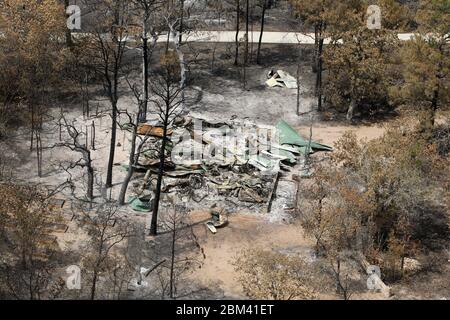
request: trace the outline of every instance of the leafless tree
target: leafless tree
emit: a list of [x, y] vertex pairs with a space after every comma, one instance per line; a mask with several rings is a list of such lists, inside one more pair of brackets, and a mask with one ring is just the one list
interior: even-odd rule
[[247, 64], [249, 61], [249, 35], [250, 15], [250, 0], [245, 0], [246, 2], [246, 9], [245, 14], [246, 12], [245, 24], [246, 22], [245, 31], [245, 49], [244, 64]]
[[64, 128], [69, 138], [65, 141], [60, 142], [49, 148], [60, 147], [70, 149], [70, 150], [81, 154], [81, 158], [77, 160], [70, 163], [68, 169], [73, 169], [77, 167], [82, 168], [86, 170], [87, 177], [86, 186], [86, 198], [91, 201], [94, 199], [94, 169], [92, 164], [92, 160], [90, 147], [88, 143], [87, 134], [82, 132], [83, 131], [77, 128], [73, 120], [70, 124], [66, 118], [62, 113], [59, 120], [59, 125]]
[[158, 116], [162, 123], [163, 131], [162, 143], [159, 152], [160, 162], [158, 172], [158, 176], [155, 194], [154, 204], [150, 230], [151, 235], [157, 235], [157, 218], [158, 214], [162, 183], [165, 167], [166, 147], [170, 141], [168, 137], [168, 131], [174, 120], [182, 111], [184, 102], [182, 94], [184, 89], [180, 83], [180, 66], [177, 54], [173, 51], [168, 51], [161, 59], [161, 67], [158, 74], [154, 77], [154, 81], [150, 85], [152, 92], [156, 98], [150, 100], [155, 105]]
[[117, 207], [114, 203], [107, 202], [99, 205], [95, 211], [81, 207], [79, 209], [81, 213], [79, 219], [79, 223], [81, 227], [86, 229], [90, 238], [86, 251], [88, 252], [84, 259], [84, 264], [91, 274], [89, 287], [90, 287], [89, 297], [93, 301], [96, 297], [98, 283], [103, 272], [114, 270], [117, 263], [113, 256], [113, 251], [132, 234], [132, 230], [128, 222], [121, 217]]
[[98, 18], [98, 22], [97, 27], [93, 31], [94, 37], [89, 42], [93, 61], [91, 66], [101, 78], [105, 94], [110, 102], [111, 112], [111, 136], [109, 157], [108, 161], [106, 182], [105, 187], [109, 189], [112, 185], [113, 168], [116, 144], [118, 106], [117, 106], [120, 94], [119, 87], [121, 76], [121, 70], [123, 65], [130, 25], [130, 10], [128, 1], [122, 0], [113, 1], [103, 0], [92, 3], [86, 1], [86, 5], [93, 8]]
[[[138, 164], [140, 156], [142, 152], [143, 147], [148, 140], [149, 136], [148, 135], [142, 136], [138, 135], [139, 121], [140, 112], [136, 115], [131, 114], [128, 110], [122, 110], [118, 113], [126, 117], [127, 121], [123, 124], [120, 124], [121, 128], [131, 132], [131, 145], [129, 153], [129, 158], [128, 169], [127, 174], [121, 187], [118, 200], [119, 205], [124, 205], [125, 201], [126, 193], [128, 186], [134, 174], [135, 168]], [[139, 106], [139, 110], [142, 110], [142, 105], [146, 102], [142, 99], [145, 99], [145, 93], [143, 97], [136, 85], [132, 85], [127, 78], [128, 84], [133, 92]]]
[[239, 37], [240, 25], [241, 11], [240, 4], [240, 0], [236, 0], [236, 25], [235, 44], [235, 58], [234, 65], [238, 66], [239, 52]]
[[265, 22], [265, 18], [266, 12], [268, 5], [268, 0], [261, 0], [261, 2], [260, 4], [262, 8], [261, 19], [261, 24], [260, 35], [258, 43], [257, 53], [257, 57], [256, 61], [258, 65], [259, 64], [261, 63], [260, 57], [261, 59], [261, 46], [264, 30]]
[[[353, 294], [355, 289], [353, 285], [354, 281], [351, 276], [353, 262], [346, 252], [339, 252], [335, 253], [327, 252], [327, 260], [335, 280], [336, 292], [345, 300], [349, 300]], [[344, 270], [344, 266], [346, 267]]]
[[[162, 265], [163, 267], [159, 272], [163, 295], [168, 290], [168, 294], [171, 299], [176, 299], [179, 295], [179, 284], [185, 274], [189, 272], [194, 268], [200, 266], [205, 256], [189, 221], [189, 214], [183, 204], [175, 202], [176, 201], [170, 198], [171, 208], [164, 212], [162, 223], [165, 233], [168, 237], [169, 247], [168, 261]], [[191, 249], [186, 250], [187, 247]]]
[[176, 27], [180, 22], [180, 18], [176, 17], [171, 17], [170, 15], [166, 17], [165, 16], [165, 20], [170, 32], [171, 39], [174, 44], [175, 51], [177, 56], [178, 63], [179, 77], [180, 99], [180, 108], [181, 108], [180, 112], [184, 112], [187, 111], [185, 101], [186, 101], [185, 96], [185, 92], [187, 84], [187, 65], [180, 40], [179, 32]]
[[[160, 11], [162, 4], [162, 0], [133, 0], [133, 4], [135, 5], [137, 13], [142, 25], [142, 34], [141, 38], [142, 48], [143, 78], [143, 82], [142, 86], [143, 90], [143, 103], [139, 119], [140, 122], [145, 122], [147, 117], [149, 93], [148, 79], [149, 75], [149, 63], [152, 49], [156, 44], [158, 37], [157, 33], [158, 31], [159, 22], [157, 18], [157, 15]], [[153, 40], [152, 45], [149, 45], [149, 35]]]

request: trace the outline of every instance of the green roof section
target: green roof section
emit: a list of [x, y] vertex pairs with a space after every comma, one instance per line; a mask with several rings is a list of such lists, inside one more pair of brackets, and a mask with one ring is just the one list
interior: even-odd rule
[[[282, 145], [290, 145], [297, 146], [301, 153], [305, 154], [307, 149], [309, 145], [309, 140], [305, 139], [294, 129], [286, 122], [284, 120], [280, 120], [276, 126], [277, 130], [278, 130], [280, 143]], [[319, 143], [311, 141], [311, 149], [318, 151], [333, 151], [332, 147]]]
[[141, 200], [137, 197], [130, 197], [129, 200], [129, 204], [132, 208], [134, 211], [143, 212], [150, 212], [152, 208], [150, 202], [145, 202]]

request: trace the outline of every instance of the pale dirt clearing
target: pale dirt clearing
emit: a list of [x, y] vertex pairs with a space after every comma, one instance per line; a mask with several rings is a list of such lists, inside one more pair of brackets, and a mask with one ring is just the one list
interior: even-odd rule
[[[236, 274], [232, 263], [237, 254], [242, 250], [248, 248], [257, 248], [294, 253], [298, 253], [305, 257], [310, 256], [310, 252], [312, 244], [310, 240], [306, 239], [301, 228], [294, 224], [286, 224], [270, 223], [262, 217], [250, 215], [241, 215], [238, 213], [230, 215], [228, 226], [218, 229], [217, 234], [212, 234], [202, 222], [193, 228], [206, 255], [203, 267], [197, 270], [191, 275], [192, 279], [209, 287], [214, 286], [223, 291], [224, 296], [228, 298], [245, 298], [241, 287], [236, 278]], [[192, 223], [205, 221], [210, 218], [209, 212], [196, 212], [191, 215]]]

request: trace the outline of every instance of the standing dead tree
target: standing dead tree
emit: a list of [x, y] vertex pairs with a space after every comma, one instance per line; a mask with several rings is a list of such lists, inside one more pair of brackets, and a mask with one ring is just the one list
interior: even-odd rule
[[94, 37], [90, 42], [90, 47], [94, 61], [92, 66], [96, 73], [101, 77], [104, 91], [109, 101], [111, 109], [111, 136], [109, 157], [107, 167], [106, 188], [111, 188], [112, 184], [113, 168], [116, 144], [118, 107], [118, 102], [120, 94], [119, 89], [119, 85], [123, 63], [123, 59], [127, 43], [127, 38], [129, 34], [129, 21], [130, 17], [129, 2], [122, 0], [113, 1], [107, 0], [103, 0], [95, 3], [86, 3], [86, 5], [94, 8], [99, 21], [95, 30], [93, 31]]
[[117, 210], [117, 206], [113, 203], [107, 202], [98, 206], [94, 213], [90, 210], [81, 209], [80, 226], [86, 228], [90, 239], [88, 246], [86, 249], [88, 253], [83, 262], [84, 266], [90, 271], [91, 275], [89, 286], [89, 296], [91, 300], [95, 299], [97, 294], [99, 281], [104, 272], [114, 270], [118, 262], [113, 255], [113, 251], [132, 234], [132, 230], [129, 224], [120, 217], [120, 213]]
[[87, 134], [76, 128], [74, 121], [71, 123], [68, 122], [64, 115], [61, 114], [59, 121], [59, 125], [64, 128], [68, 135], [68, 139], [66, 141], [60, 142], [49, 148], [60, 147], [70, 149], [70, 150], [81, 154], [81, 158], [76, 161], [70, 163], [69, 169], [73, 169], [77, 167], [81, 168], [86, 169], [87, 178], [86, 185], [86, 198], [91, 202], [94, 198], [94, 169], [92, 164], [92, 160], [91, 153], [87, 139]]
[[342, 171], [330, 170], [324, 167], [318, 167], [314, 175], [314, 182], [310, 198], [304, 200], [302, 204], [302, 226], [308, 235], [314, 238], [316, 256], [324, 258], [325, 266], [329, 272], [337, 293], [346, 300], [350, 299], [354, 286], [354, 275], [357, 275], [354, 256], [359, 252], [366, 252], [372, 244], [365, 238], [373, 236], [370, 217], [364, 217], [365, 212], [370, 212], [371, 208], [357, 188], [355, 182], [347, 172]]
[[179, 31], [178, 40], [179, 44], [181, 44], [183, 39], [182, 37], [184, 30], [185, 9], [185, 0], [179, 0], [180, 8], [179, 7], [180, 12], [179, 17], [180, 20], [179, 25]]
[[[143, 136], [138, 135], [139, 122], [140, 112], [137, 116], [132, 114], [126, 110], [121, 110], [118, 114], [125, 116], [127, 119], [126, 123], [120, 125], [122, 129], [131, 132], [131, 144], [129, 154], [129, 161], [127, 174], [121, 187], [118, 200], [119, 205], [124, 205], [128, 186], [134, 174], [135, 168], [138, 164], [142, 149], [144, 145], [148, 140], [149, 136], [146, 135], [142, 137]], [[135, 85], [131, 85], [131, 83], [127, 80], [129, 85], [132, 90], [137, 101], [139, 106], [139, 110], [142, 110], [142, 106], [145, 102], [145, 93], [143, 98], [142, 95]]]
[[327, 260], [331, 270], [332, 275], [335, 281], [336, 291], [344, 300], [350, 300], [350, 299], [354, 292], [354, 281], [351, 274], [352, 272], [352, 266], [355, 262], [352, 257], [351, 252], [342, 251], [338, 252], [330, 251], [327, 254]]
[[[30, 146], [30, 152], [36, 148], [37, 170], [38, 176], [42, 177], [42, 144], [41, 137], [47, 109], [61, 85], [65, 79], [61, 74], [62, 67], [65, 63], [64, 45], [59, 40], [65, 35], [65, 19], [58, 1], [37, 1], [27, 0], [21, 1], [5, 0], [0, 2], [0, 22], [2, 31], [0, 49], [0, 58], [3, 76], [0, 78], [9, 84], [0, 83], [0, 102], [9, 104], [14, 112], [15, 120], [21, 120], [29, 126]], [[10, 120], [6, 118], [0, 120], [5, 126]], [[27, 106], [28, 111], [22, 112], [22, 106]], [[2, 115], [6, 115], [2, 109]]]
[[187, 82], [187, 66], [184, 54], [181, 47], [182, 43], [180, 41], [179, 31], [176, 30], [176, 25], [180, 23], [180, 19], [178, 18], [170, 22], [170, 18], [166, 18], [166, 22], [170, 30], [171, 40], [174, 44], [175, 51], [177, 55], [179, 75], [180, 100], [181, 108], [180, 112], [186, 112], [185, 95], [186, 88]]
[[[318, 110], [321, 111], [322, 109], [324, 58], [325, 40], [329, 35], [332, 24], [340, 18], [341, 13], [339, 10], [339, 6], [336, 6], [334, 1], [326, 0], [301, 1], [297, 0], [290, 0], [298, 16], [304, 21], [305, 25], [314, 29], [314, 53], [313, 70], [316, 74], [315, 93], [318, 103]], [[347, 3], [343, 2], [342, 6], [347, 5]]]
[[165, 231], [164, 234], [167, 238], [167, 243], [169, 243], [166, 262], [162, 264], [162, 268], [157, 272], [160, 278], [163, 298], [167, 293], [170, 299], [175, 299], [181, 296], [186, 296], [191, 293], [187, 291], [181, 293], [179, 289], [184, 275], [189, 272], [194, 268], [202, 265], [202, 261], [205, 257], [203, 250], [199, 244], [196, 236], [188, 219], [189, 214], [185, 207], [181, 204], [174, 201], [174, 199], [170, 199], [171, 204], [171, 208], [164, 212], [162, 219], [162, 225]]
[[235, 58], [234, 65], [236, 66], [238, 65], [239, 53], [239, 37], [240, 25], [241, 11], [240, 4], [240, 0], [236, 0], [236, 25], [235, 44]]
[[[143, 81], [142, 85], [144, 94], [142, 107], [140, 111], [139, 122], [146, 122], [148, 108], [149, 90], [148, 82], [149, 72], [149, 60], [151, 56], [151, 49], [156, 45], [157, 37], [154, 27], [156, 23], [151, 20], [156, 20], [155, 14], [161, 5], [161, 1], [157, 0], [132, 0], [137, 10], [137, 14], [141, 20], [142, 28], [142, 34], [141, 38], [142, 44], [142, 52], [143, 74]], [[149, 46], [149, 33], [153, 40], [153, 44]]]
[[257, 64], [261, 64], [261, 46], [264, 30], [265, 22], [265, 18], [266, 12], [268, 5], [268, 0], [261, 0], [261, 2], [260, 4], [262, 8], [261, 19], [261, 26], [259, 39], [258, 44], [257, 52], [257, 56], [256, 60]]
[[155, 98], [150, 101], [155, 105], [157, 114], [162, 123], [163, 131], [162, 143], [159, 152], [160, 162], [158, 171], [158, 175], [150, 231], [151, 235], [157, 235], [157, 221], [162, 183], [165, 167], [166, 148], [170, 141], [168, 137], [168, 131], [174, 120], [181, 113], [184, 102], [182, 95], [184, 89], [180, 83], [180, 64], [177, 55], [174, 51], [169, 51], [161, 57], [161, 66], [158, 74], [154, 76], [154, 81], [150, 84], [151, 90]]
[[246, 25], [245, 30], [245, 49], [244, 64], [247, 64], [249, 61], [249, 35], [250, 15], [250, 0], [246, 0], [246, 16], [245, 21]]

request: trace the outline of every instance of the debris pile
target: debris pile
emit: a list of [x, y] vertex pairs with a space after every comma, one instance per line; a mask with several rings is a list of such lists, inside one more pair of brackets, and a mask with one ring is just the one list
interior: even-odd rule
[[[284, 121], [280, 121], [276, 126], [264, 126], [245, 121], [232, 120], [227, 122], [206, 120], [197, 118], [185, 118], [168, 131], [169, 144], [166, 150], [165, 168], [162, 192], [166, 194], [176, 193], [194, 209], [201, 209], [219, 203], [231, 210], [266, 213], [274, 209], [283, 211], [292, 209], [295, 205], [297, 182], [280, 179], [284, 173], [288, 174], [305, 155], [317, 151], [332, 151], [331, 147], [304, 139]], [[162, 128], [145, 124], [140, 127], [139, 134], [148, 135], [137, 169], [146, 172], [144, 180], [145, 189], [149, 191], [154, 189], [156, 179], [151, 178], [158, 173], [160, 146], [163, 134]], [[148, 198], [143, 202], [142, 197], [133, 196], [131, 205], [140, 211], [147, 211], [151, 202]]]
[[228, 218], [224, 209], [218, 209], [216, 205], [213, 205], [210, 212], [211, 216], [212, 219], [208, 221], [205, 223], [206, 227], [210, 230], [210, 232], [214, 234], [217, 233], [217, 228], [221, 228], [227, 225], [228, 223]]
[[272, 69], [267, 75], [267, 79], [266, 84], [270, 87], [284, 87], [290, 89], [297, 89], [298, 87], [297, 79], [286, 72], [282, 70], [277, 70], [275, 73]]

